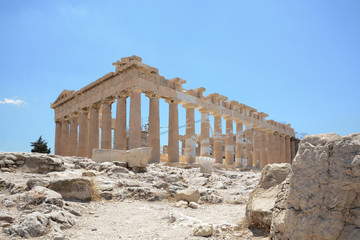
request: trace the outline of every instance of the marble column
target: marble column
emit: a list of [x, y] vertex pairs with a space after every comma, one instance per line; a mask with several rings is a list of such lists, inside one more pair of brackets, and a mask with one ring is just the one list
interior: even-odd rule
[[238, 167], [246, 167], [248, 166], [243, 166], [244, 150], [244, 138], [243, 125], [241, 121], [237, 120], [235, 120], [236, 124], [236, 132], [235, 155], [235, 166]]
[[285, 158], [287, 163], [291, 163], [291, 153], [290, 140], [290, 136], [286, 135], [288, 136], [285, 136], [285, 154], [286, 154]]
[[57, 120], [55, 122], [56, 126], [55, 133], [55, 152], [54, 150], [55, 155], [61, 155], [61, 121]]
[[188, 104], [183, 106], [186, 108], [186, 125], [185, 144], [185, 162], [188, 163], [192, 163], [196, 161], [196, 150], [195, 133], [195, 129], [194, 110], [194, 106]]
[[295, 143], [294, 138], [291, 138], [291, 164], [295, 156]]
[[160, 126], [159, 105], [159, 98], [160, 97], [155, 94], [148, 94], [145, 96], [149, 97], [150, 102], [149, 105], [149, 130], [148, 128], [149, 134], [149, 145], [152, 149], [151, 157], [149, 161], [150, 163], [159, 162], [160, 162]]
[[282, 134], [280, 136], [280, 163], [285, 163], [286, 161], [286, 147], [285, 136], [286, 135]]
[[245, 133], [245, 157], [247, 164], [248, 167], [251, 168], [253, 167], [253, 135], [252, 124], [250, 123], [246, 123], [245, 126], [246, 126]]
[[123, 96], [119, 96], [118, 100], [117, 98], [116, 113], [115, 127], [114, 134], [114, 149], [122, 150], [126, 150], [127, 148], [127, 140], [126, 119], [126, 98], [129, 96], [124, 95]]
[[84, 108], [86, 109], [82, 109], [79, 114], [79, 139], [78, 156], [83, 157], [88, 157], [88, 108]]
[[89, 145], [88, 152], [89, 158], [91, 158], [93, 149], [98, 149], [99, 147], [99, 113], [100, 103], [95, 103], [97, 104], [93, 104], [90, 108], [89, 115]]
[[262, 130], [261, 128], [261, 145], [260, 162], [260, 168], [263, 169], [268, 163], [268, 137], [267, 130], [263, 128]]
[[179, 137], [178, 116], [178, 102], [173, 100], [168, 100], [165, 102], [169, 103], [169, 117], [168, 148], [168, 162], [179, 162]]
[[137, 89], [135, 89], [131, 92], [130, 97], [130, 108], [129, 129], [129, 149], [137, 148], [141, 147], [141, 90]]
[[267, 133], [267, 143], [268, 147], [267, 158], [267, 163], [270, 164], [274, 163], [274, 152], [275, 154], [274, 147], [274, 132], [270, 130], [268, 130]]
[[102, 102], [102, 114], [101, 133], [101, 149], [112, 149], [112, 133], [111, 135], [112, 127], [111, 107], [113, 100], [105, 100], [103, 101]]
[[61, 155], [64, 156], [68, 156], [69, 154], [69, 120], [66, 118], [62, 121], [61, 126]]
[[280, 137], [278, 132], [274, 132], [273, 139], [274, 146], [273, 163], [280, 163]]
[[202, 109], [200, 110], [201, 116], [201, 125], [200, 144], [200, 156], [209, 157], [210, 155], [210, 145], [209, 126], [210, 125], [209, 118], [209, 111], [206, 109]]
[[215, 159], [215, 163], [223, 164], [223, 152], [222, 148], [223, 144], [222, 129], [222, 119], [221, 115], [213, 114], [214, 118], [214, 127], [213, 146], [213, 156]]
[[69, 155], [72, 156], [77, 156], [77, 152], [78, 144], [77, 145], [78, 137], [78, 114], [72, 114], [70, 117], [70, 135], [69, 144], [70, 142], [69, 149]]
[[234, 148], [233, 129], [233, 119], [229, 116], [224, 117], [224, 118], [226, 121], [226, 130], [225, 149], [225, 164], [228, 165], [232, 165], [234, 162]]
[[261, 140], [260, 131], [258, 127], [253, 127], [254, 131], [253, 129], [253, 166], [257, 168], [260, 168], [260, 159], [261, 145], [260, 138]]

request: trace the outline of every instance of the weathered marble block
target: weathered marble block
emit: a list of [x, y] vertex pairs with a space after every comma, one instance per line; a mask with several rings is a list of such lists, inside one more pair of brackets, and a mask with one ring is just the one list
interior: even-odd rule
[[137, 148], [129, 150], [125, 150], [105, 149], [93, 149], [92, 157], [93, 161], [98, 162], [114, 162], [112, 161], [126, 162], [129, 168], [130, 167], [146, 167], [151, 156], [152, 147], [141, 147], [141, 148]]

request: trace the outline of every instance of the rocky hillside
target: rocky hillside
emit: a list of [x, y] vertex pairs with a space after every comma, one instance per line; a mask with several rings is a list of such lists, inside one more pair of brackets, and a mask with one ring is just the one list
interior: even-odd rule
[[135, 168], [129, 169], [122, 162], [111, 162], [97, 163], [85, 158], [62, 157], [53, 155], [24, 153], [8, 153], [0, 152], [0, 230], [0, 239], [16, 239], [22, 237], [40, 239], [179, 239], [200, 239], [206, 236], [212, 239], [263, 239], [264, 235], [257, 237], [242, 224], [245, 214], [245, 206], [250, 193], [258, 182], [260, 177], [260, 172], [243, 172], [236, 170], [229, 170], [217, 165], [211, 175], [200, 174], [198, 166], [192, 165], [167, 166], [166, 164], [149, 164], [146, 172], [140, 172]]

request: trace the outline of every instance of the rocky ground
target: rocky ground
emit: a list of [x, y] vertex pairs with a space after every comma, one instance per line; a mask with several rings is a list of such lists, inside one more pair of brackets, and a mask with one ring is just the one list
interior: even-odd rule
[[[210, 239], [267, 239], [261, 231], [250, 231], [245, 222], [245, 206], [251, 192], [259, 181], [260, 172], [252, 171], [242, 171], [216, 166], [211, 175], [202, 175], [196, 165], [185, 165], [169, 166], [162, 163], [148, 165], [147, 170], [134, 168], [130, 170], [122, 163], [96, 163], [89, 159], [65, 157], [41, 154], [0, 153], [0, 209], [0, 239], [17, 239], [24, 237], [39, 239], [174, 239], [202, 239], [206, 236]], [[42, 169], [40, 173], [35, 170]]]

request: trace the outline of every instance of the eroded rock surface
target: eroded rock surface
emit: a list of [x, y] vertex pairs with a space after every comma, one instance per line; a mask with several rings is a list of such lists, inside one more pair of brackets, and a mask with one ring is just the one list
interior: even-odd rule
[[335, 134], [323, 134], [311, 136], [307, 136], [301, 141], [298, 153], [293, 161], [292, 168], [293, 174], [288, 177], [284, 182], [278, 195], [274, 209], [271, 230], [271, 239], [311, 239], [315, 240], [320, 239], [324, 240], [337, 239], [360, 239], [360, 133], [357, 133], [342, 137]]
[[291, 170], [291, 165], [288, 163], [283, 163], [279, 164], [272, 164], [266, 165], [262, 172], [259, 184], [251, 193], [248, 202], [246, 206], [246, 217], [248, 222], [250, 226], [263, 229], [269, 232], [271, 224], [272, 213], [275, 203], [276, 198], [281, 186], [280, 185], [286, 178], [290, 174]]

